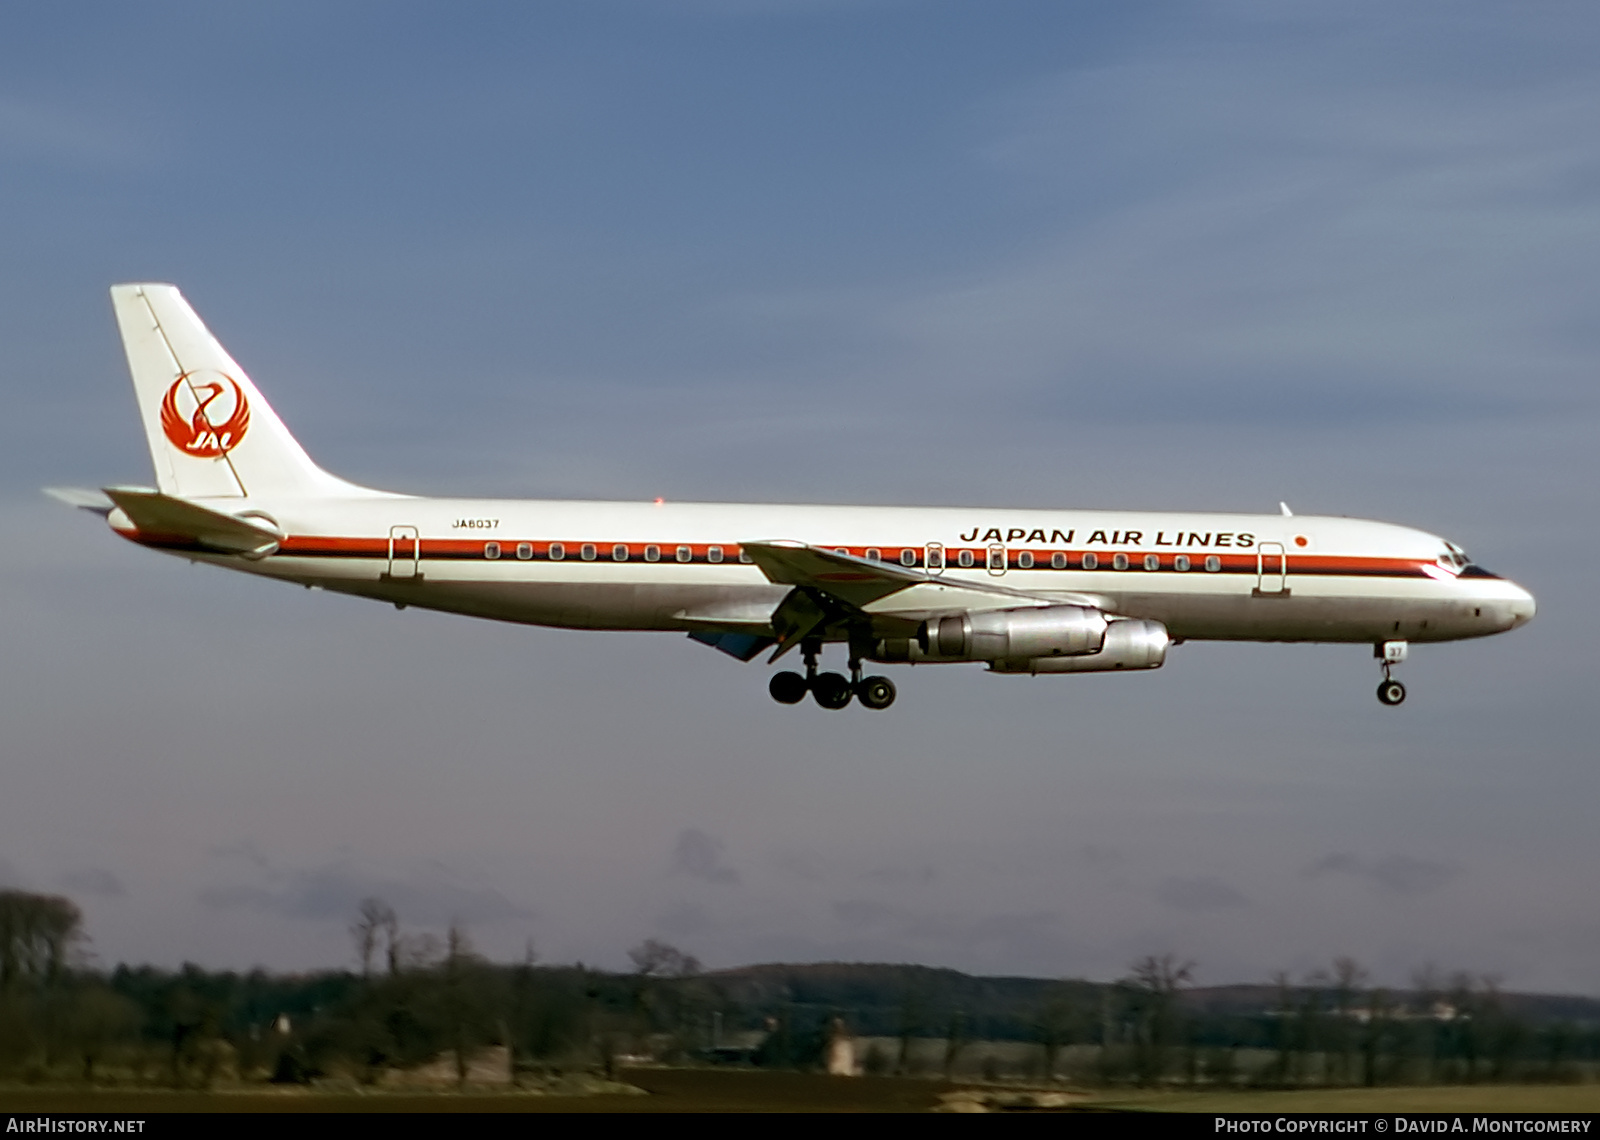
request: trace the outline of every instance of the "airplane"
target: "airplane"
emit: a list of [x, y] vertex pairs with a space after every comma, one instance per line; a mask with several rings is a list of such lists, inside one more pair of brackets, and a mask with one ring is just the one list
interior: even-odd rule
[[[1397, 707], [1407, 692], [1393, 674], [1412, 644], [1480, 637], [1514, 629], [1534, 617], [1531, 593], [1471, 562], [1462, 547], [1417, 529], [1345, 517], [1251, 514], [426, 498], [375, 490], [342, 480], [314, 464], [252, 382], [171, 284], [121, 284], [110, 290], [155, 470], [155, 485], [46, 490], [57, 498], [100, 514], [122, 538], [186, 559], [384, 602], [505, 621], [577, 629], [676, 631], [747, 663], [770, 649], [769, 665], [797, 648], [805, 669], [772, 674], [769, 693], [779, 703], [886, 709], [898, 692], [889, 677], [863, 674], [864, 663], [980, 663], [998, 675], [1032, 675], [1151, 670], [1163, 666], [1170, 646], [1193, 640], [1371, 644], [1382, 671], [1379, 702]], [[818, 658], [826, 645], [845, 646], [848, 674], [819, 671]]]

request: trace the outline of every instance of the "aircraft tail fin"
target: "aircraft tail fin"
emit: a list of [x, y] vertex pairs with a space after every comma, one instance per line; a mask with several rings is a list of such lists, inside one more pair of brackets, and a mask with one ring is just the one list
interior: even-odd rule
[[327, 474], [310, 459], [245, 373], [199, 319], [177, 288], [169, 284], [139, 283], [113, 286], [111, 294], [161, 493], [188, 498], [236, 497], [274, 495], [321, 497], [376, 494]]

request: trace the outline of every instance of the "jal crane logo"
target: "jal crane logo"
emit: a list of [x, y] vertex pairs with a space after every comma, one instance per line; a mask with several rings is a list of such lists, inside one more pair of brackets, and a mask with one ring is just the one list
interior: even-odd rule
[[250, 414], [248, 401], [238, 383], [223, 372], [185, 372], [171, 385], [162, 401], [160, 415], [163, 431], [170, 442], [183, 453], [198, 458], [215, 458], [226, 454], [240, 443], [248, 430]]

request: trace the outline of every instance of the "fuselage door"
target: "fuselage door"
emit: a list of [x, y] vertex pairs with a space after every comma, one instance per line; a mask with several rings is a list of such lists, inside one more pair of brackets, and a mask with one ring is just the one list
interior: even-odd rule
[[939, 543], [928, 543], [925, 548], [924, 557], [924, 567], [928, 573], [936, 575], [943, 573], [945, 566], [945, 554], [943, 545]]
[[989, 544], [987, 558], [987, 571], [992, 576], [1001, 576], [1006, 573], [1007, 565], [1007, 554], [1006, 547], [1002, 544]]
[[1287, 576], [1287, 557], [1284, 545], [1274, 542], [1262, 542], [1257, 547], [1257, 580], [1253, 595], [1259, 597], [1283, 597], [1289, 595]]
[[392, 526], [389, 533], [388, 550], [388, 568], [386, 576], [391, 579], [411, 579], [419, 577], [419, 556], [420, 538], [418, 529], [414, 526]]

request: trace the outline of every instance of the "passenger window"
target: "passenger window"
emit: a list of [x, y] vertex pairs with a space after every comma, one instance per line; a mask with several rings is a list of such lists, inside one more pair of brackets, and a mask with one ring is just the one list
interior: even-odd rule
[[1116, 553], [1113, 558], [1113, 568], [1116, 570], [1126, 570], [1129, 565], [1129, 561], [1128, 556], [1124, 553]]
[[675, 558], [680, 563], [687, 563], [691, 561], [693, 556], [692, 547], [685, 545], [681, 545], [676, 548]]
[[627, 561], [629, 557], [629, 547], [625, 544], [615, 544], [612, 549], [612, 557], [614, 561], [620, 562]]
[[868, 560], [877, 561], [881, 561], [881, 550], [877, 548], [868, 548], [865, 552], [865, 556]]
[[1189, 556], [1185, 555], [1178, 555], [1174, 560], [1174, 568], [1181, 572], [1189, 570], [1191, 564]]
[[719, 546], [709, 546], [707, 552], [707, 561], [711, 563], [721, 563], [723, 560], [723, 549]]
[[495, 542], [487, 542], [484, 547], [484, 555], [486, 559], [499, 559], [501, 555], [501, 548], [499, 543]]
[[916, 566], [916, 554], [915, 549], [907, 548], [901, 550], [899, 557], [901, 565], [908, 567]]
[[1205, 560], [1204, 566], [1206, 571], [1211, 572], [1216, 572], [1221, 570], [1221, 558], [1215, 555], [1209, 555]]
[[1052, 553], [1051, 560], [1051, 566], [1055, 569], [1064, 569], [1067, 565], [1067, 555], [1063, 552], [1059, 552]]
[[647, 562], [656, 562], [659, 560], [661, 551], [658, 545], [651, 544], [646, 546], [644, 552], [644, 557]]
[[1034, 564], [1034, 557], [1032, 553], [1027, 551], [1021, 551], [1017, 557], [1017, 563], [1019, 568], [1024, 569], [1032, 568]]
[[1082, 557], [1082, 568], [1086, 570], [1095, 570], [1098, 566], [1098, 558], [1096, 554], [1092, 552], [1086, 552]]
[[965, 568], [969, 568], [973, 566], [975, 560], [972, 550], [962, 550], [958, 553], [957, 560], [959, 566]]
[[1003, 570], [1007, 567], [1006, 553], [1003, 547], [996, 545], [991, 545], [988, 549], [987, 568], [991, 570]]
[[590, 543], [586, 543], [581, 546], [580, 553], [582, 559], [586, 561], [594, 561], [597, 552], [595, 544]]
[[564, 560], [565, 552], [564, 544], [557, 542], [549, 544], [548, 553], [549, 560], [557, 561]]
[[740, 563], [749, 564], [753, 561], [750, 555], [741, 548], [738, 558]]
[[528, 560], [532, 558], [534, 553], [532, 544], [524, 542], [517, 545], [516, 552], [517, 558], [521, 560]]
[[926, 568], [932, 571], [942, 570], [944, 566], [944, 551], [941, 545], [931, 545], [926, 548]]
[[1144, 569], [1148, 571], [1155, 571], [1160, 569], [1160, 561], [1159, 556], [1152, 554], [1147, 554], [1143, 560]]

